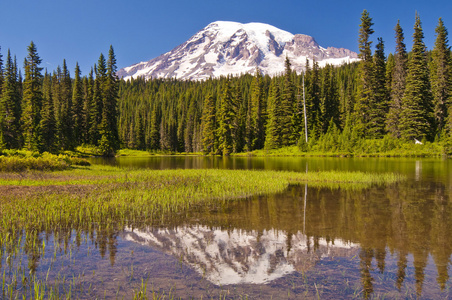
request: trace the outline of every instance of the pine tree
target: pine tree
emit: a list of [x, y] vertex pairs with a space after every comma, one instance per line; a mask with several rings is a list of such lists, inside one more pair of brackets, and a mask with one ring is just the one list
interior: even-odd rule
[[264, 144], [265, 130], [264, 124], [265, 118], [264, 120], [265, 105], [263, 89], [263, 79], [259, 69], [256, 68], [256, 72], [251, 84], [251, 123], [251, 150], [257, 149], [261, 149]]
[[4, 75], [3, 60], [3, 55], [1, 53], [1, 46], [0, 49], [0, 98], [2, 94], [3, 83], [4, 79]]
[[103, 96], [102, 118], [100, 126], [100, 132], [101, 138], [99, 142], [99, 146], [104, 156], [112, 156], [119, 148], [119, 138], [117, 122], [117, 115], [118, 117], [117, 109], [118, 87], [118, 81], [116, 73], [117, 71], [115, 54], [112, 46], [110, 46], [105, 78]]
[[39, 125], [41, 117], [40, 114], [42, 103], [42, 94], [41, 90], [42, 84], [42, 76], [41, 72], [43, 68], [39, 67], [41, 60], [37, 52], [36, 46], [32, 41], [27, 49], [28, 53], [24, 63], [25, 79], [23, 83], [23, 112], [22, 117], [23, 131], [25, 147], [29, 150], [39, 150], [39, 142], [41, 133], [40, 130]]
[[336, 81], [334, 76], [333, 69], [332, 65], [326, 65], [322, 71], [322, 82], [320, 100], [321, 116], [323, 133], [326, 133], [330, 127], [332, 121], [335, 124], [336, 128], [340, 126], [340, 119], [339, 100]]
[[3, 74], [4, 78], [2, 88], [2, 93], [0, 97], [0, 147], [12, 149], [16, 149], [21, 147], [20, 139], [21, 135], [20, 124], [21, 109], [20, 96], [18, 86], [18, 80], [17, 69], [11, 58], [10, 50], [8, 50], [5, 68]]
[[149, 149], [152, 150], [158, 150], [160, 147], [160, 130], [159, 132], [160, 125], [160, 121], [159, 121], [157, 108], [153, 108], [151, 112], [149, 130]]
[[321, 135], [322, 130], [321, 119], [322, 114], [321, 109], [321, 104], [320, 100], [321, 90], [320, 75], [319, 66], [318, 62], [314, 61], [312, 69], [307, 71], [306, 90], [307, 115], [308, 121], [308, 131], [314, 131], [317, 136]]
[[56, 123], [54, 111], [54, 105], [52, 93], [52, 79], [51, 75], [46, 72], [44, 77], [43, 84], [43, 103], [41, 113], [40, 127], [41, 129], [40, 144], [40, 151], [45, 151], [52, 152], [56, 151]]
[[98, 83], [94, 78], [94, 72], [92, 68], [87, 81], [87, 86], [86, 88], [84, 110], [85, 108], [85, 131], [86, 133], [85, 142], [92, 145], [96, 145], [99, 138], [98, 129], [98, 98], [100, 97], [100, 93]]
[[386, 66], [384, 50], [384, 44], [382, 38], [378, 38], [378, 42], [376, 48], [373, 60], [373, 70], [372, 93], [370, 100], [368, 116], [369, 115], [369, 127], [367, 131], [370, 137], [375, 138], [382, 138], [385, 133], [385, 126], [386, 116], [388, 112], [388, 99], [386, 85]]
[[281, 147], [282, 143], [281, 119], [283, 114], [281, 104], [281, 98], [279, 86], [277, 81], [275, 78], [271, 81], [267, 109], [268, 119], [266, 128], [265, 149], [273, 149]]
[[373, 63], [371, 47], [372, 41], [370, 41], [370, 36], [375, 31], [371, 28], [373, 24], [368, 12], [364, 10], [361, 17], [361, 21], [359, 33], [359, 52], [358, 56], [361, 60], [359, 64], [358, 75], [358, 88], [357, 97], [355, 105], [355, 125], [357, 129], [362, 135], [366, 135], [368, 131], [370, 119], [368, 114], [372, 95], [373, 67]]
[[[237, 83], [234, 88], [233, 95], [234, 102], [234, 106], [237, 112], [235, 116], [233, 127], [234, 127], [233, 138], [233, 152], [237, 153], [243, 151], [245, 145], [246, 123], [246, 101], [243, 100], [241, 87], [237, 81]], [[264, 137], [261, 138], [264, 139]]]
[[80, 68], [77, 62], [76, 64], [75, 71], [75, 75], [73, 83], [72, 95], [72, 99], [73, 109], [72, 108], [74, 133], [75, 144], [79, 145], [83, 143], [84, 121], [84, 114], [83, 112], [84, 108], [83, 85]]
[[66, 150], [70, 150], [74, 149], [75, 145], [74, 136], [74, 120], [73, 116], [72, 87], [72, 80], [68, 69], [66, 64], [66, 60], [63, 60], [63, 67], [60, 76], [59, 80], [60, 88], [60, 99], [59, 97], [60, 113], [61, 113], [59, 122], [60, 126], [60, 133], [59, 140], [61, 149]]
[[396, 38], [396, 50], [394, 56], [394, 66], [391, 83], [391, 89], [389, 105], [389, 110], [386, 121], [386, 129], [392, 136], [398, 138], [401, 136], [400, 127], [400, 117], [402, 109], [402, 99], [405, 92], [407, 69], [407, 56], [406, 47], [404, 43], [404, 38], [403, 31], [398, 20], [395, 28]]
[[294, 84], [292, 79], [292, 75], [291, 64], [287, 56], [285, 62], [285, 67], [284, 82], [281, 94], [281, 106], [282, 114], [280, 120], [279, 119], [280, 124], [279, 124], [281, 131], [281, 146], [287, 146], [291, 144], [292, 130], [292, 118], [294, 113], [294, 102], [295, 97], [294, 88]]
[[210, 93], [204, 100], [202, 120], [202, 126], [201, 124], [202, 132], [202, 146], [203, 152], [207, 154], [211, 154], [215, 153], [216, 135], [216, 113], [215, 104], [213, 96]]
[[408, 71], [406, 81], [406, 87], [404, 95], [402, 99], [402, 111], [400, 117], [400, 123], [401, 137], [407, 140], [419, 139], [420, 140], [424, 138], [430, 139], [432, 136], [433, 121], [432, 100], [430, 89], [429, 75], [426, 58], [426, 48], [423, 39], [423, 33], [420, 19], [417, 13], [414, 28], [413, 41], [413, 45], [408, 65]]
[[134, 131], [136, 139], [136, 149], [141, 150], [145, 150], [145, 127], [143, 119], [139, 110], [136, 114]]
[[236, 114], [231, 90], [229, 77], [225, 82], [223, 86], [223, 90], [222, 94], [221, 99], [220, 109], [218, 113], [218, 137], [219, 149], [218, 149], [223, 156], [227, 156], [231, 154], [233, 150], [233, 140], [234, 124], [235, 114]]
[[440, 18], [437, 26], [435, 30], [436, 34], [436, 39], [434, 48], [432, 52], [432, 60], [430, 66], [430, 77], [434, 108], [434, 112], [436, 127], [436, 134], [441, 134], [445, 126], [447, 119], [448, 113], [447, 109], [449, 104], [452, 99], [452, 85], [451, 50], [448, 44], [448, 33], [441, 18]]

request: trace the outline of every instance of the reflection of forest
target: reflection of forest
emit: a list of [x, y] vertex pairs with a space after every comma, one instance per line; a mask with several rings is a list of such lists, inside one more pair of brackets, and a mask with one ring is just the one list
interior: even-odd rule
[[[202, 210], [174, 223], [174, 229], [178, 225], [190, 223], [193, 219], [195, 224], [202, 224], [206, 227], [245, 232], [276, 232], [285, 238], [283, 251], [287, 251], [293, 247], [292, 242], [298, 239], [310, 248], [305, 253], [320, 253], [324, 243], [331, 244], [342, 242], [346, 244], [359, 244], [361, 248], [359, 252], [362, 284], [363, 289], [369, 294], [373, 292], [372, 264], [374, 260], [380, 273], [385, 270], [385, 260], [390, 254], [398, 258], [396, 287], [400, 290], [407, 276], [407, 269], [413, 260], [414, 277], [418, 294], [422, 293], [426, 267], [430, 258], [434, 261], [437, 271], [436, 281], [443, 291], [450, 277], [448, 273], [452, 252], [452, 201], [449, 190], [444, 184], [419, 180], [400, 183], [396, 186], [384, 188], [370, 188], [360, 191], [341, 189], [309, 188], [305, 205], [305, 186], [292, 186], [285, 192], [277, 195], [256, 197], [248, 200], [231, 201], [226, 204], [207, 211]], [[114, 264], [117, 251], [117, 236], [121, 228], [111, 228], [107, 230], [97, 230], [96, 225], [90, 224], [87, 229], [84, 225], [79, 228], [60, 228], [58, 232], [52, 231], [39, 235], [28, 233], [23, 243], [29, 267], [32, 272], [38, 268], [40, 258], [42, 254], [38, 248], [44, 239], [46, 245], [51, 245], [51, 239], [57, 239], [62, 251], [66, 252], [67, 245], [74, 242], [79, 246], [85, 238], [98, 249], [102, 257], [106, 256]], [[308, 265], [304, 262], [289, 258], [295, 270], [304, 270]], [[6, 266], [5, 259], [13, 249], [4, 249], [0, 262]], [[130, 226], [145, 227], [145, 224], [134, 224]], [[306, 237], [302, 241], [299, 236]]]
[[[437, 270], [437, 282], [443, 291], [449, 278], [448, 270], [452, 253], [452, 204], [448, 191], [442, 183], [418, 182], [411, 181], [385, 188], [370, 188], [360, 192], [344, 189], [332, 190], [328, 189], [308, 188], [306, 211], [304, 211], [304, 186], [291, 186], [288, 192], [266, 197], [257, 197], [248, 201], [242, 201], [233, 204], [222, 213], [203, 212], [198, 216], [204, 224], [218, 225], [249, 230], [261, 230], [276, 229], [287, 233], [288, 238], [304, 228], [304, 234], [315, 241], [322, 238], [328, 241], [340, 240], [360, 244], [361, 273], [363, 288], [368, 294], [373, 291], [371, 272], [372, 259], [375, 259], [380, 273], [384, 271], [387, 251], [398, 256], [397, 288], [400, 289], [405, 279], [409, 254], [413, 257], [414, 271], [417, 293], [421, 295], [424, 278], [424, 270], [428, 263], [429, 256], [433, 257]], [[314, 243], [313, 250], [319, 246]]]

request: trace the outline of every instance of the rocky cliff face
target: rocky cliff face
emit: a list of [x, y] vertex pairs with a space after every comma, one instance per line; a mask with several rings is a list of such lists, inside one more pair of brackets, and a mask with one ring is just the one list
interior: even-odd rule
[[136, 64], [118, 71], [118, 76], [125, 79], [143, 77], [147, 79], [152, 78], [171, 78], [197, 80], [229, 75], [237, 75], [245, 73], [254, 73], [257, 67], [263, 74], [276, 75], [284, 72], [284, 61], [287, 56], [290, 60], [294, 69], [299, 72], [305, 69], [306, 59], [318, 61], [321, 66], [328, 64], [336, 65], [357, 60], [357, 54], [347, 49], [330, 47], [326, 48], [321, 47], [312, 37], [302, 34], [292, 34], [267, 24], [257, 23], [244, 24], [233, 22], [222, 22], [218, 21], [210, 24], [188, 40], [171, 51], [149, 61]]
[[204, 226], [185, 226], [174, 229], [166, 229], [150, 228], [146, 230], [126, 229], [123, 238], [127, 240], [150, 246], [163, 252], [181, 259], [214, 284], [220, 285], [235, 284], [260, 284], [270, 282], [296, 271], [301, 273], [309, 270], [314, 267], [317, 262], [326, 257], [340, 256], [345, 257], [351, 257], [358, 254], [359, 245], [338, 240], [334, 241], [327, 241], [322, 238], [315, 240], [306, 236], [299, 232], [295, 234], [289, 235], [282, 231], [272, 230], [262, 232], [252, 231], [214, 229]]

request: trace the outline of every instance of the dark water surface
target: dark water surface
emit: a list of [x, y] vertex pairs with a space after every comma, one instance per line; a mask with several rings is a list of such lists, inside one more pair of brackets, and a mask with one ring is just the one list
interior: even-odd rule
[[124, 167], [159, 169], [178, 168], [214, 168], [287, 170], [303, 172], [330, 170], [376, 172], [397, 172], [407, 176], [407, 180], [398, 184], [357, 190], [349, 187], [336, 189], [316, 188], [305, 185], [291, 186], [282, 193], [229, 202], [226, 206], [190, 211], [173, 223], [153, 227], [146, 224], [116, 232], [97, 232], [71, 233], [63, 238], [48, 232], [46, 252], [31, 264], [29, 259], [14, 258], [26, 270], [33, 266], [40, 279], [51, 278], [57, 282], [72, 282], [72, 296], [82, 298], [131, 298], [144, 282], [149, 296], [155, 295], [187, 299], [228, 299], [235, 298], [262, 299], [298, 299], [309, 298], [332, 299], [367, 298], [403, 298], [452, 299], [451, 259], [452, 253], [452, 161], [439, 159], [325, 158], [240, 158], [173, 157], [126, 158], [92, 161]]

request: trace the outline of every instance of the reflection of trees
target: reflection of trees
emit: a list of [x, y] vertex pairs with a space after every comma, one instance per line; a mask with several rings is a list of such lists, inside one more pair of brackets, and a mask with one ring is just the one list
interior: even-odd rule
[[[442, 183], [430, 183], [421, 181], [415, 182], [405, 182], [385, 188], [377, 187], [359, 191], [340, 189], [335, 190], [315, 188], [308, 188], [306, 210], [304, 202], [305, 186], [291, 186], [286, 193], [269, 196], [255, 197], [246, 201], [233, 202], [217, 207], [216, 211], [200, 211], [195, 217], [196, 221], [208, 226], [231, 228], [261, 232], [265, 230], [274, 230], [283, 231], [287, 236], [286, 245], [289, 252], [292, 247], [292, 235], [302, 230], [307, 237], [307, 252], [315, 252], [320, 246], [319, 239], [330, 241], [340, 240], [361, 244], [360, 261], [360, 270], [363, 289], [369, 295], [373, 292], [372, 263], [375, 259], [379, 271], [384, 272], [386, 268], [386, 258], [389, 252], [398, 258], [396, 287], [400, 290], [405, 282], [409, 257], [413, 257], [414, 273], [417, 292], [421, 295], [425, 276], [425, 270], [430, 255], [435, 263], [437, 270], [437, 281], [441, 289], [445, 289], [449, 276], [448, 272], [452, 253], [452, 204], [449, 192]], [[97, 246], [102, 257], [108, 257], [113, 266], [117, 250], [117, 229], [100, 230], [91, 224], [74, 229], [60, 228], [56, 231], [48, 231], [67, 252], [67, 245], [71, 243], [71, 235], [75, 235], [75, 243], [79, 248], [83, 236], [91, 237], [91, 242]], [[30, 271], [36, 270], [42, 254], [36, 245], [43, 245], [38, 233], [27, 233], [28, 238], [23, 245], [27, 255]], [[274, 264], [284, 256], [274, 256]], [[0, 254], [7, 256], [8, 249]], [[186, 223], [186, 219], [174, 222]]]
[[371, 264], [374, 259], [378, 269], [382, 274], [386, 268], [387, 252], [398, 258], [396, 287], [401, 290], [407, 273], [408, 257], [412, 255], [417, 294], [421, 295], [429, 254], [433, 258], [438, 272], [437, 281], [441, 289], [444, 289], [449, 278], [448, 270], [452, 253], [452, 205], [444, 184], [440, 183], [425, 182], [421, 181], [415, 182], [405, 182], [384, 188], [376, 187], [357, 192], [352, 190], [340, 189], [336, 190], [309, 188], [305, 212], [304, 207], [304, 186], [291, 186], [287, 193], [264, 197], [256, 197], [247, 201], [240, 201], [225, 209], [226, 214], [213, 214], [205, 211], [199, 217], [203, 223], [250, 230], [259, 230], [278, 229], [290, 234], [305, 228], [304, 232], [313, 244], [308, 245], [311, 252], [319, 248], [318, 239], [322, 238], [333, 242], [338, 239], [361, 244], [363, 250], [360, 252], [362, 284], [365, 291], [372, 292]]

